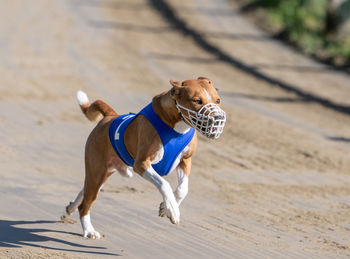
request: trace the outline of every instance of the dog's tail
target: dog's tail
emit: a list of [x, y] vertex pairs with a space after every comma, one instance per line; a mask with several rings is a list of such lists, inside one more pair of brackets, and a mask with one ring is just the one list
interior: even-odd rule
[[118, 115], [109, 105], [104, 102], [100, 100], [97, 100], [91, 104], [85, 92], [84, 92], [80, 90], [77, 93], [77, 100], [80, 107], [85, 116], [91, 121], [96, 121], [102, 118], [100, 117], [102, 116], [118, 116]]

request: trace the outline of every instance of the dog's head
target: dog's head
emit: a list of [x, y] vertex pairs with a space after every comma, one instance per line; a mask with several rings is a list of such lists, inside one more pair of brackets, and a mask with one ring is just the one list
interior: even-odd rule
[[222, 132], [226, 121], [226, 113], [220, 108], [221, 100], [216, 88], [212, 84], [210, 79], [204, 77], [200, 77], [196, 80], [187, 80], [182, 82], [169, 80], [172, 86], [173, 86], [170, 93], [175, 102], [177, 108], [182, 119], [190, 126], [196, 129], [208, 138], [218, 138]]

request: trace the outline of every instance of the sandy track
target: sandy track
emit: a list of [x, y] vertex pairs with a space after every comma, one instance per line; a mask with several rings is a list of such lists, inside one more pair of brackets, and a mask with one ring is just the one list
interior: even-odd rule
[[[350, 77], [313, 62], [270, 39], [243, 18], [234, 4], [226, 1], [158, 1], [154, 0], [110, 1], [36, 1], [35, 5], [20, 0], [4, 3], [1, 10], [0, 85], [0, 162], [1, 199], [0, 222], [0, 258], [71, 258], [90, 257], [107, 258], [119, 255], [131, 258], [157, 257], [210, 258], [281, 257], [285, 258], [346, 257], [350, 255], [349, 236], [350, 184], [350, 130]], [[97, 242], [81, 238], [80, 224], [69, 225], [56, 222], [66, 204], [79, 190], [83, 181], [83, 149], [85, 140], [93, 126], [81, 114], [75, 101], [75, 93], [79, 88], [85, 90], [91, 98], [103, 98], [121, 113], [139, 110], [153, 95], [168, 89], [168, 78], [179, 80], [202, 75], [210, 77], [222, 93], [228, 120], [225, 132], [219, 140], [214, 142], [201, 138], [190, 181], [190, 193], [181, 207], [181, 225], [175, 226], [157, 216], [157, 210], [161, 197], [153, 187], [138, 177], [128, 180], [116, 175], [108, 182], [93, 209], [92, 216], [95, 227], [106, 236]], [[174, 185], [177, 181], [172, 174], [169, 178]]]

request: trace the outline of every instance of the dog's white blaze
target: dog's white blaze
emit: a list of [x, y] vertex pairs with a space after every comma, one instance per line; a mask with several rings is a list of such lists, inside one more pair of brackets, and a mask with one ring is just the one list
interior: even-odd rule
[[164, 149], [162, 143], [160, 146], [160, 149], [158, 150], [154, 159], [151, 163], [152, 164], [156, 164], [160, 161], [162, 160], [164, 153]]
[[175, 195], [175, 197], [178, 203], [179, 206], [181, 203], [187, 195], [188, 191], [188, 184], [189, 180], [188, 177], [180, 167], [177, 167], [176, 171], [177, 171], [178, 180], [178, 184], [177, 188], [174, 193]]
[[86, 93], [80, 90], [77, 93], [77, 98], [79, 105], [81, 105], [85, 104], [89, 102], [89, 100]]
[[81, 220], [81, 224], [84, 232], [84, 237], [89, 237], [89, 234], [92, 238], [96, 238], [99, 239], [101, 236], [98, 232], [97, 233], [91, 223], [90, 214], [89, 212], [88, 214], [84, 216], [79, 220]]
[[180, 134], [184, 134], [188, 132], [189, 131], [191, 127], [188, 125], [182, 120], [178, 122], [177, 122], [174, 127], [173, 129], [178, 133]]
[[209, 102], [210, 103], [212, 103], [212, 98], [211, 97], [205, 88], [203, 88], [204, 91], [206, 95]]

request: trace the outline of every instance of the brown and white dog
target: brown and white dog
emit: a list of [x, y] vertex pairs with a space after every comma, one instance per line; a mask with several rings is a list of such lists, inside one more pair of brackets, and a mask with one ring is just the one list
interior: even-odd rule
[[[172, 168], [176, 170], [178, 178], [178, 185], [174, 193], [169, 183], [152, 168], [152, 164], [161, 159], [164, 151], [162, 142], [156, 130], [145, 116], [139, 115], [127, 126], [124, 137], [125, 146], [128, 152], [135, 161], [132, 167], [127, 166], [116, 153], [111, 144], [109, 136], [109, 128], [114, 119], [119, 116], [109, 105], [100, 100], [90, 103], [85, 93], [79, 91], [77, 95], [78, 102], [85, 116], [92, 122], [102, 118], [87, 139], [85, 150], [85, 183], [75, 200], [68, 205], [62, 219], [67, 219], [78, 207], [84, 237], [95, 239], [101, 238], [100, 233], [95, 230], [91, 223], [89, 212], [102, 186], [114, 172], [118, 172], [127, 177], [131, 177], [133, 171], [155, 185], [163, 197], [163, 201], [160, 205], [159, 216], [167, 216], [173, 224], [178, 224], [180, 220], [179, 206], [188, 192], [188, 179], [191, 169], [191, 158], [197, 147], [197, 138], [196, 134], [175, 161]], [[192, 126], [209, 138], [216, 138], [221, 134], [226, 120], [225, 113], [219, 108], [221, 101], [217, 91], [208, 78], [200, 77], [196, 80], [188, 80], [181, 82], [170, 81], [172, 88], [168, 91], [155, 96], [152, 101], [153, 110], [163, 122], [181, 134], [185, 134]]]

